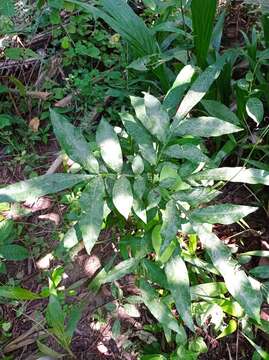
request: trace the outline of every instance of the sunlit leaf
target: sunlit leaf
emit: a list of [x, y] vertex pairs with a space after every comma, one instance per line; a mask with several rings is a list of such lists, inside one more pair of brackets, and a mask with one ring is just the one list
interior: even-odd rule
[[133, 197], [131, 185], [129, 181], [126, 176], [122, 176], [118, 179], [117, 179], [114, 185], [113, 190], [113, 202], [116, 208], [119, 212], [121, 214], [127, 219], [128, 219], [133, 203]]
[[182, 120], [175, 130], [173, 134], [180, 136], [189, 135], [201, 137], [216, 137], [221, 136], [227, 134], [234, 133], [244, 130], [233, 124], [214, 117], [200, 117], [198, 118], [191, 118], [184, 120]]
[[207, 230], [207, 229], [204, 225], [194, 226], [194, 227], [213, 264], [219, 271], [223, 277], [228, 290], [243, 308], [247, 314], [258, 322], [260, 322], [260, 309], [262, 301], [262, 297], [259, 289], [255, 288], [243, 270], [241, 270], [237, 262], [232, 259], [230, 250], [215, 234]]
[[223, 168], [212, 169], [203, 171], [199, 173], [195, 174], [190, 177], [190, 180], [200, 181], [201, 180], [220, 180], [224, 181], [244, 183], [253, 184], [260, 184], [269, 185], [269, 171], [262, 170], [251, 168], [247, 169], [243, 167], [221, 167]]
[[179, 123], [194, 107], [196, 105], [200, 102], [207, 92], [215, 80], [218, 78], [226, 60], [225, 57], [220, 57], [216, 63], [208, 67], [195, 81], [183, 99], [175, 116], [173, 124], [173, 129], [176, 129]]
[[194, 331], [194, 326], [192, 318], [191, 309], [191, 303], [190, 286], [188, 272], [187, 268], [184, 261], [179, 255], [175, 255], [169, 260], [165, 266], [165, 271], [167, 279], [169, 289], [172, 295], [176, 305], [179, 314], [183, 320], [190, 330]]
[[255, 121], [258, 126], [262, 121], [264, 116], [264, 109], [262, 101], [260, 99], [253, 97], [251, 97], [247, 102], [246, 106], [246, 110], [249, 117], [254, 121]]
[[55, 173], [57, 174], [44, 175], [10, 185], [0, 189], [0, 202], [20, 202], [28, 200], [37, 198], [45, 195], [50, 194], [56, 193], [72, 187], [81, 182], [86, 181], [91, 179], [93, 177], [90, 175], [76, 174], [67, 174]]
[[96, 134], [96, 143], [100, 146], [101, 150], [101, 154], [104, 161], [111, 169], [117, 172], [120, 172], [123, 164], [123, 161], [121, 147], [117, 135], [112, 127], [106, 120], [102, 119], [98, 126]]
[[62, 115], [53, 110], [50, 110], [50, 114], [54, 133], [58, 141], [63, 149], [72, 160], [78, 163], [87, 170], [92, 173], [98, 173], [99, 169], [99, 165], [97, 160], [95, 158], [91, 153], [89, 145], [86, 141], [82, 134], [80, 129], [76, 128]]
[[200, 223], [207, 223], [214, 224], [218, 223], [223, 224], [231, 224], [236, 222], [253, 212], [257, 210], [258, 208], [246, 206], [230, 204], [221, 204], [219, 205], [214, 205], [207, 207], [196, 209], [190, 213], [190, 218], [194, 221]]

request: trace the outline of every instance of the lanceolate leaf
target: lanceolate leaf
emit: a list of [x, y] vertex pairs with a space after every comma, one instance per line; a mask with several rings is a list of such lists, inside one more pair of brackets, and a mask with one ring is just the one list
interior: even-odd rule
[[0, 245], [0, 259], [1, 257], [7, 260], [13, 261], [17, 261], [24, 260], [28, 258], [29, 254], [26, 248], [22, 246], [13, 244], [10, 244], [6, 245]]
[[200, 117], [198, 118], [192, 118], [184, 120], [178, 125], [174, 133], [176, 135], [184, 136], [185, 135], [189, 135], [201, 137], [215, 137], [227, 134], [234, 133], [244, 130], [235, 125], [214, 117]]
[[183, 259], [178, 255], [174, 255], [165, 266], [165, 271], [167, 279], [169, 290], [170, 290], [176, 305], [176, 307], [181, 317], [190, 330], [194, 331], [194, 326], [191, 313], [191, 303], [190, 286], [188, 272], [187, 268]]
[[117, 172], [120, 172], [123, 164], [123, 161], [121, 147], [117, 135], [114, 131], [113, 127], [106, 121], [102, 119], [98, 127], [96, 134], [96, 140], [101, 149], [101, 154], [104, 161], [111, 169]]
[[91, 175], [67, 174], [55, 173], [57, 174], [45, 175], [33, 178], [29, 180], [19, 182], [5, 187], [0, 189], [0, 202], [20, 202], [32, 199], [46, 195], [56, 193], [72, 187], [77, 184], [84, 181], [90, 180], [92, 177]]
[[146, 306], [155, 318], [163, 325], [179, 334], [180, 332], [180, 327], [178, 323], [167, 306], [158, 298], [156, 293], [154, 289], [150, 287], [150, 286], [145, 280], [141, 279], [139, 283], [139, 287], [141, 292], [142, 299]]
[[246, 110], [249, 117], [256, 122], [257, 125], [259, 125], [263, 119], [264, 115], [264, 109], [263, 104], [260, 99], [256, 98], [250, 98], [247, 102], [246, 106]]
[[189, 203], [192, 207], [195, 207], [200, 204], [209, 202], [222, 193], [214, 189], [202, 187], [198, 187], [192, 189], [183, 191], [179, 191], [173, 194], [172, 197], [177, 201], [181, 201]]
[[177, 144], [176, 145], [172, 145], [167, 148], [166, 149], [164, 153], [168, 156], [173, 158], [180, 159], [186, 159], [192, 162], [196, 163], [205, 162], [209, 161], [209, 158], [205, 155], [203, 153], [198, 147], [192, 144], [185, 144], [181, 145]]
[[164, 252], [170, 244], [175, 238], [177, 234], [178, 230], [180, 226], [179, 217], [179, 213], [177, 209], [176, 204], [174, 200], [171, 200], [167, 203], [165, 211], [163, 213], [163, 223], [161, 229], [161, 234], [163, 241], [162, 245], [161, 246], [160, 253], [163, 254]]
[[151, 94], [145, 94], [145, 98], [131, 97], [131, 102], [136, 114], [136, 116], [147, 130], [160, 141], [164, 141], [169, 124], [168, 114], [162, 109], [161, 104], [158, 99], [154, 98]]
[[233, 113], [230, 109], [220, 102], [213, 100], [204, 100], [203, 99], [202, 104], [208, 113], [212, 116], [218, 118], [236, 125], [240, 125], [240, 121], [234, 112]]
[[177, 77], [173, 84], [172, 88], [169, 90], [165, 97], [163, 102], [163, 106], [169, 113], [169, 114], [173, 116], [176, 112], [177, 107], [179, 104], [181, 100], [184, 93], [189, 86], [191, 82], [193, 76], [195, 72], [195, 70], [194, 66], [190, 65], [186, 65], [180, 72]]
[[128, 219], [133, 203], [133, 197], [131, 185], [129, 181], [126, 176], [121, 176], [115, 183], [113, 189], [113, 202], [116, 208], [119, 212], [121, 214], [126, 218], [126, 221]]
[[99, 169], [99, 164], [95, 157], [91, 154], [89, 146], [85, 139], [82, 135], [79, 129], [76, 128], [70, 123], [64, 117], [53, 110], [50, 111], [51, 116], [51, 120], [53, 125], [53, 129], [56, 137], [61, 146], [70, 158], [74, 161], [78, 163], [87, 170], [92, 173], [98, 173]]
[[80, 202], [81, 202], [82, 213], [79, 221], [79, 225], [81, 232], [83, 240], [87, 253], [90, 254], [93, 247], [98, 239], [100, 232], [103, 219], [104, 200], [104, 196], [105, 190], [103, 181], [101, 177], [95, 177], [87, 186], [82, 194]]
[[237, 205], [229, 204], [223, 204], [219, 205], [215, 205], [204, 208], [197, 209], [191, 212], [190, 217], [194, 222], [216, 224], [216, 223], [223, 224], [231, 224], [236, 222], [253, 212], [257, 210], [258, 208], [246, 206]]
[[123, 113], [125, 114], [121, 114], [121, 118], [124, 125], [128, 133], [134, 140], [138, 146], [142, 156], [146, 160], [152, 165], [156, 164], [156, 152], [153, 146], [152, 138], [151, 137], [147, 131], [143, 126], [136, 122], [133, 116], [127, 113]]
[[197, 174], [192, 175], [189, 179], [197, 181], [204, 180], [216, 180], [216, 181], [220, 180], [224, 181], [244, 183], [253, 184], [260, 184], [269, 185], [269, 172], [264, 170], [255, 169], [253, 168], [247, 169], [243, 167], [222, 167], [224, 168], [212, 169], [203, 171]]
[[167, 112], [163, 109], [161, 104], [159, 100], [153, 96], [147, 93], [145, 93], [144, 99], [146, 114], [147, 115], [149, 119], [149, 123], [147, 125], [150, 132], [154, 135], [161, 141], [165, 141], [165, 140], [170, 122], [170, 120]]
[[36, 300], [42, 298], [39, 294], [36, 294], [26, 289], [25, 289], [18, 287], [4, 286], [0, 286], [0, 297], [2, 297], [15, 300]]
[[173, 128], [174, 130], [178, 124], [194, 107], [196, 105], [200, 102], [207, 92], [213, 83], [219, 76], [222, 69], [225, 63], [225, 56], [219, 58], [215, 64], [211, 65], [198, 77], [189, 90], [183, 99], [177, 112], [174, 119]]
[[118, 280], [124, 276], [133, 272], [137, 267], [140, 261], [140, 259], [136, 258], [130, 258], [130, 259], [122, 261], [109, 271], [108, 272], [104, 269], [101, 270], [93, 280], [90, 284], [89, 288], [95, 292], [97, 292], [102, 285], [106, 283], [112, 282]]
[[223, 277], [228, 290], [231, 294], [238, 302], [249, 316], [256, 320], [258, 322], [260, 322], [260, 309], [262, 301], [262, 297], [259, 289], [253, 287], [253, 283], [249, 279], [243, 270], [240, 269], [238, 263], [231, 258], [231, 253], [227, 246], [213, 233], [207, 230], [206, 226], [200, 225], [195, 225], [194, 227], [213, 264]]
[[196, 0], [192, 0], [191, 4], [192, 16], [192, 20], [194, 36], [194, 40], [195, 48], [198, 64], [201, 68], [202, 67], [206, 66], [206, 61], [208, 53], [211, 37], [212, 37], [214, 21], [217, 5], [217, 0], [202, 0], [204, 1]]

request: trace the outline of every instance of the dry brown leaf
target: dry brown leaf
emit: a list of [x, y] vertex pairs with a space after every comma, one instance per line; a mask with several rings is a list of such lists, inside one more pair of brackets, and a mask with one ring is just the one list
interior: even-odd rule
[[72, 94], [65, 96], [64, 98], [58, 101], [53, 105], [56, 107], [58, 107], [63, 108], [69, 106], [71, 104], [73, 96]]
[[34, 118], [30, 120], [29, 124], [29, 128], [34, 132], [38, 132], [39, 126], [40, 126], [40, 122], [39, 118], [35, 117]]
[[26, 95], [29, 96], [34, 97], [32, 98], [39, 99], [45, 101], [48, 99], [51, 94], [52, 93], [47, 92], [37, 91], [27, 91]]

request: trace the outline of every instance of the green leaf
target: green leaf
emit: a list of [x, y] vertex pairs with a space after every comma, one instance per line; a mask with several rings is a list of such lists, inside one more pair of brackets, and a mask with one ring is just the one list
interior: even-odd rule
[[159, 264], [150, 260], [146, 258], [144, 258], [141, 262], [142, 270], [143, 268], [143, 273], [147, 279], [154, 283], [158, 284], [160, 286], [165, 289], [167, 289], [168, 285], [166, 275], [164, 271], [159, 265]]
[[164, 152], [164, 154], [172, 158], [181, 159], [185, 159], [195, 163], [205, 162], [209, 162], [209, 158], [205, 155], [203, 153], [198, 147], [192, 144], [184, 144], [182, 145], [176, 144], [168, 147]]
[[133, 172], [135, 175], [139, 175], [143, 173], [144, 169], [144, 164], [143, 159], [139, 156], [141, 155], [136, 155], [133, 160], [132, 163], [132, 168]]
[[246, 106], [246, 110], [249, 117], [256, 122], [257, 126], [258, 125], [262, 122], [264, 115], [264, 109], [262, 101], [260, 99], [253, 97], [251, 97], [247, 102]]
[[53, 332], [58, 338], [61, 342], [66, 339], [65, 338], [65, 323], [64, 325], [65, 316], [64, 312], [57, 297], [54, 295], [50, 295], [49, 302], [46, 313], [48, 322], [51, 327], [52, 327], [53, 331]]
[[189, 346], [189, 350], [197, 354], [205, 353], [209, 350], [208, 349], [204, 340], [202, 337], [197, 337], [190, 342]]
[[104, 161], [110, 168], [116, 172], [120, 172], [122, 168], [123, 164], [123, 160], [121, 147], [116, 133], [111, 125], [106, 121], [102, 118], [97, 129], [96, 136], [96, 140], [101, 149], [101, 154]]
[[128, 219], [133, 203], [133, 197], [131, 185], [129, 181], [126, 176], [122, 176], [118, 179], [117, 179], [114, 185], [113, 190], [113, 202], [116, 208], [119, 212], [121, 214], [126, 218], [126, 221]]
[[0, 116], [0, 129], [2, 129], [11, 125], [12, 125], [13, 121], [12, 117], [10, 115], [2, 114]]
[[248, 337], [243, 333], [242, 333], [243, 335], [255, 349], [257, 353], [261, 356], [261, 358], [265, 360], [269, 360], [269, 353], [264, 350], [259, 346], [256, 344]]
[[62, 354], [61, 354], [53, 350], [44, 344], [43, 344], [38, 340], [37, 339], [37, 344], [39, 351], [43, 354], [48, 356], [49, 357], [45, 359], [60, 359], [64, 357], [66, 355]]
[[250, 270], [249, 273], [253, 276], [262, 279], [268, 279], [269, 277], [269, 266], [267, 265], [260, 265]]
[[232, 224], [236, 222], [245, 217], [251, 213], [257, 210], [259, 208], [253, 207], [245, 206], [229, 204], [222, 204], [220, 205], [214, 205], [204, 208], [196, 209], [190, 213], [190, 218], [194, 221], [199, 223], [203, 223], [216, 224], [216, 223], [223, 224]]
[[53, 125], [53, 129], [56, 137], [58, 141], [63, 149], [72, 160], [78, 163], [87, 170], [92, 173], [99, 173], [99, 166], [98, 162], [95, 157], [91, 154], [89, 146], [79, 129], [75, 128], [67, 119], [53, 110], [50, 110], [51, 120]]
[[[15, 232], [14, 226], [14, 222], [11, 220], [3, 220], [5, 221], [0, 221], [0, 244], [3, 244], [6, 240], [10, 239], [8, 240], [12, 239], [12, 236]], [[0, 204], [1, 206], [1, 202]]]
[[219, 339], [230, 335], [236, 331], [237, 329], [237, 322], [235, 320], [231, 319], [228, 324], [218, 337], [215, 339]]
[[195, 72], [195, 68], [191, 65], [186, 65], [179, 73], [171, 88], [167, 93], [165, 97], [163, 102], [163, 106], [168, 112], [172, 117], [176, 112], [177, 108], [177, 107], [180, 102], [185, 91], [189, 86]]
[[224, 282], [213, 282], [211, 283], [207, 283], [196, 285], [190, 287], [191, 299], [193, 300], [197, 300], [200, 298], [204, 298], [206, 299], [210, 297], [218, 297], [222, 294], [224, 295], [228, 291], [226, 286]]
[[179, 215], [176, 204], [174, 200], [170, 200], [167, 204], [165, 210], [162, 215], [163, 221], [161, 228], [161, 236], [163, 240], [160, 250], [160, 253], [163, 254], [170, 244], [176, 237], [178, 230], [180, 226]]
[[249, 279], [243, 270], [241, 270], [237, 262], [232, 259], [230, 250], [215, 234], [211, 232], [203, 225], [194, 225], [194, 229], [196, 230], [202, 244], [210, 257], [213, 264], [223, 277], [228, 290], [243, 308], [248, 315], [259, 323], [260, 321], [260, 310], [262, 299], [260, 289], [254, 288], [253, 284]]
[[179, 325], [167, 306], [163, 303], [161, 299], [159, 299], [155, 291], [145, 280], [141, 279], [139, 283], [139, 287], [143, 301], [146, 306], [155, 318], [164, 326], [180, 334], [181, 330]]
[[101, 177], [95, 177], [87, 186], [83, 192], [80, 200], [82, 212], [79, 222], [79, 226], [87, 253], [90, 254], [93, 247], [98, 239], [100, 232], [102, 224], [103, 218], [104, 200], [105, 190], [103, 181]]
[[213, 100], [204, 100], [203, 99], [202, 104], [208, 113], [213, 117], [221, 119], [225, 121], [236, 125], [240, 125], [240, 121], [236, 114], [231, 111], [228, 107], [221, 103], [217, 101]]
[[255, 169], [253, 168], [247, 169], [243, 167], [222, 167], [222, 168], [206, 170], [196, 174], [190, 176], [189, 180], [201, 181], [202, 180], [214, 180], [218, 181], [220, 180], [224, 181], [244, 183], [253, 184], [260, 184], [269, 185], [269, 172], [264, 170]]
[[189, 190], [179, 191], [174, 193], [172, 196], [175, 201], [181, 201], [189, 203], [192, 207], [196, 207], [202, 203], [206, 203], [211, 201], [219, 195], [222, 193], [218, 191], [213, 188], [208, 188], [198, 187]]
[[136, 122], [133, 116], [127, 113], [122, 113], [124, 114], [120, 114], [121, 118], [122, 121], [128, 133], [134, 140], [138, 146], [142, 156], [146, 160], [152, 165], [156, 165], [156, 152], [153, 146], [153, 142], [151, 137], [143, 126]]
[[0, 202], [20, 202], [28, 200], [33, 199], [50, 194], [59, 192], [72, 187], [81, 182], [86, 181], [91, 179], [91, 175], [75, 174], [67, 174], [55, 173], [57, 174], [45, 175], [33, 178], [29, 180], [19, 182], [5, 187], [0, 189]]
[[0, 297], [2, 297], [10, 299], [22, 301], [27, 300], [37, 300], [43, 297], [30, 291], [19, 287], [4, 286], [0, 286]]
[[191, 311], [191, 301], [190, 286], [188, 272], [187, 268], [184, 261], [179, 255], [175, 255], [168, 261], [165, 267], [165, 271], [167, 279], [169, 289], [172, 295], [176, 305], [179, 314], [185, 323], [191, 331], [195, 332]]
[[161, 256], [160, 251], [163, 241], [161, 234], [161, 230], [162, 226], [160, 225], [156, 225], [153, 230], [152, 233], [152, 244], [155, 252], [157, 256], [157, 260], [161, 261], [161, 263], [166, 263], [172, 255], [177, 245], [176, 241], [173, 241], [173, 239], [169, 245], [168, 245], [166, 250], [165, 250]]
[[238, 254], [238, 256], [252, 256], [265, 257], [269, 257], [269, 251], [263, 250], [256, 250], [254, 251], [250, 251]]
[[183, 99], [175, 116], [173, 124], [173, 129], [176, 129], [179, 123], [202, 99], [208, 91], [214, 81], [218, 78], [225, 63], [226, 58], [224, 56], [219, 58], [215, 64], [211, 65], [201, 74], [199, 76], [195, 81]]
[[234, 133], [244, 130], [235, 125], [214, 117], [199, 117], [197, 118], [191, 118], [181, 121], [175, 130], [174, 135], [180, 136], [189, 135], [201, 137], [216, 137], [227, 134]]
[[191, 5], [192, 18], [194, 41], [195, 49], [198, 65], [202, 67], [206, 66], [209, 47], [213, 31], [214, 23], [215, 16], [217, 8], [217, 0], [203, 0], [202, 2], [199, 0], [192, 0]]
[[2, 15], [10, 17], [15, 15], [15, 8], [13, 0], [2, 0], [0, 4], [0, 15]]
[[102, 269], [92, 281], [89, 286], [89, 287], [92, 291], [97, 292], [103, 284], [112, 282], [118, 280], [124, 276], [133, 272], [137, 267], [140, 261], [140, 259], [136, 258], [130, 258], [132, 259], [125, 260], [116, 265], [116, 266], [109, 271], [108, 272], [104, 269]]
[[27, 259], [29, 256], [29, 254], [26, 248], [22, 246], [18, 245], [8, 244], [10, 245], [1, 245], [0, 248], [0, 259], [1, 257], [3, 258], [10, 261], [21, 261]]
[[72, 338], [75, 331], [77, 327], [79, 321], [82, 315], [83, 307], [84, 306], [78, 305], [77, 306], [73, 306], [71, 310], [66, 328], [65, 332], [69, 339], [68, 339], [69, 341], [67, 342], [71, 343]]
[[170, 120], [167, 112], [163, 109], [161, 104], [158, 99], [148, 93], [145, 93], [144, 97], [145, 111], [149, 121], [146, 123], [142, 122], [145, 127], [149, 130], [151, 134], [157, 137], [160, 141], [164, 142], [166, 138], [167, 132], [170, 122]]
[[136, 114], [136, 116], [146, 129], [149, 131], [151, 135], [155, 136], [158, 140], [163, 142], [166, 136], [167, 131], [169, 124], [169, 118], [167, 113], [162, 108], [162, 106], [158, 99], [149, 94], [145, 93], [144, 100], [143, 98], [131, 96], [131, 102]]

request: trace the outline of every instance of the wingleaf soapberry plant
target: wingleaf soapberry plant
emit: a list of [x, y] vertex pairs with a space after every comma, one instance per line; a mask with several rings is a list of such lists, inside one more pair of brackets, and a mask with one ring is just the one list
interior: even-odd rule
[[[132, 222], [132, 229], [126, 238], [124, 233], [118, 247], [124, 260], [112, 268], [101, 270], [90, 284], [91, 291], [97, 291], [102, 284], [112, 282], [129, 273], [136, 273], [142, 301], [162, 326], [167, 337], [176, 336], [178, 348], [174, 358], [182, 358], [191, 351], [195, 359], [205, 347], [196, 345], [200, 338], [193, 338], [188, 342], [183, 323], [194, 336], [199, 313], [198, 304], [203, 309], [213, 303], [222, 312], [241, 318], [245, 315], [255, 324], [261, 324], [260, 308], [263, 301], [262, 284], [243, 270], [229, 248], [212, 232], [212, 224], [231, 224], [256, 211], [255, 207], [230, 204], [207, 205], [220, 194], [219, 187], [226, 181], [269, 185], [269, 172], [256, 169], [217, 167], [206, 151], [202, 139], [240, 132], [241, 127], [213, 116], [189, 117], [190, 112], [203, 98], [225, 64], [225, 55], [197, 77], [177, 108], [177, 99], [174, 87], [168, 92], [163, 103], [149, 93], [145, 93], [143, 97], [131, 97], [134, 114], [124, 112], [120, 114], [122, 125], [120, 132], [116, 132], [106, 119], [102, 119], [97, 129], [95, 142], [88, 143], [79, 130], [64, 117], [51, 109], [51, 119], [57, 140], [67, 155], [81, 167], [81, 174], [61, 174], [45, 175], [2, 188], [0, 194], [0, 202], [20, 202], [64, 190], [80, 183], [82, 190], [80, 200], [81, 214], [76, 224], [67, 233], [63, 241], [72, 239], [74, 245], [82, 240], [89, 255], [98, 239], [101, 230], [110, 214]], [[190, 82], [187, 71], [191, 78], [194, 72], [190, 66], [186, 66], [179, 75], [186, 79], [176, 87], [177, 95], [186, 90]], [[165, 296], [160, 298], [156, 288], [165, 290]], [[169, 110], [178, 108], [174, 117], [170, 119]], [[216, 331], [222, 336], [220, 325], [216, 325]], [[171, 310], [174, 305], [177, 310], [178, 318]], [[242, 311], [230, 311], [237, 305]], [[232, 300], [224, 296], [230, 292]], [[225, 282], [218, 281], [221, 276]]]

